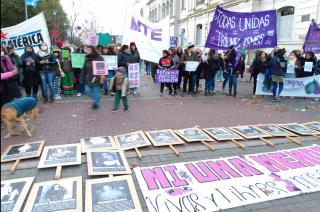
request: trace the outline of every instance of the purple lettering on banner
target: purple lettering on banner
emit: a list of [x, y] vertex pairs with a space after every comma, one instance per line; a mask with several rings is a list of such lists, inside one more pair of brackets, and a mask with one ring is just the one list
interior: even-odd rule
[[141, 32], [140, 27], [140, 21], [136, 22], [133, 16], [131, 20], [131, 25], [130, 29], [136, 31]]
[[288, 155], [278, 152], [280, 153], [271, 153], [267, 154], [268, 156], [282, 164], [287, 167], [291, 169], [295, 169], [299, 168], [306, 167], [305, 165], [299, 162], [292, 158], [291, 159]]
[[162, 29], [152, 29], [151, 34], [151, 39], [157, 41], [162, 41]]
[[174, 180], [173, 182], [172, 180], [172, 184], [176, 187], [184, 186], [188, 185], [188, 182], [185, 180], [180, 179], [177, 175], [175, 171], [178, 169], [173, 165], [168, 165], [170, 166], [165, 166], [164, 169], [166, 171], [168, 171]]
[[246, 162], [239, 158], [233, 158], [227, 160], [239, 171], [240, 171], [243, 176], [247, 176], [260, 175], [264, 173], [262, 172], [250, 165], [246, 163]]
[[267, 48], [273, 47], [277, 45], [276, 17], [276, 11], [274, 10], [265, 11], [248, 13], [241, 13], [237, 12], [229, 11], [217, 6], [210, 29], [207, 39], [205, 47], [209, 48], [227, 50], [231, 45], [240, 46], [244, 46], [248, 49]]
[[162, 29], [154, 29], [149, 26], [148, 27], [145, 23], [141, 23], [140, 20], [135, 20], [134, 16], [133, 18], [132, 16], [131, 21], [130, 29], [134, 31], [141, 32], [141, 26], [143, 26], [143, 32], [146, 37], [148, 37], [148, 32], [151, 31], [150, 36], [151, 40], [158, 41], [162, 41]]
[[320, 53], [320, 25], [318, 24], [313, 20], [312, 21], [308, 30], [303, 47], [304, 52], [309, 52]]
[[307, 148], [302, 148], [304, 149], [300, 149], [296, 150], [304, 154], [317, 159], [318, 160], [320, 160], [320, 153], [316, 152], [318, 151], [313, 151], [313, 149], [309, 148], [311, 149]]
[[156, 82], [159, 83], [174, 83], [178, 82], [179, 76], [179, 70], [171, 70], [173, 69], [166, 70], [162, 69], [158, 69], [157, 71], [156, 78]]
[[287, 170], [289, 169], [285, 166], [281, 164], [269, 157], [265, 154], [260, 154], [262, 155], [254, 155], [249, 157], [266, 168], [272, 172], [278, 172], [282, 170]]
[[159, 182], [162, 188], [171, 188], [172, 186], [170, 183], [161, 167], [154, 167], [156, 168], [149, 169], [149, 168], [141, 170], [142, 175], [150, 191], [151, 190], [159, 189], [157, 182]]
[[[193, 163], [191, 163], [185, 164], [185, 165], [189, 171], [197, 180], [200, 183], [210, 182], [219, 180], [219, 179], [210, 169], [204, 162], [198, 162], [197, 164], [196, 162], [197, 168]], [[199, 171], [197, 167], [199, 167], [200, 169]], [[203, 172], [204, 174], [201, 173]]]
[[207, 162], [207, 163], [214, 172], [219, 175], [219, 176], [222, 180], [229, 179], [230, 179], [230, 176], [235, 177], [233, 178], [241, 177], [241, 175], [231, 168], [226, 162], [222, 160], [219, 160], [214, 162], [212, 161]]
[[310, 167], [314, 166], [315, 165], [320, 165], [320, 160], [317, 160], [312, 157], [310, 157], [296, 150], [291, 150], [293, 151], [285, 151], [285, 155], [286, 154], [297, 160], [306, 165]]

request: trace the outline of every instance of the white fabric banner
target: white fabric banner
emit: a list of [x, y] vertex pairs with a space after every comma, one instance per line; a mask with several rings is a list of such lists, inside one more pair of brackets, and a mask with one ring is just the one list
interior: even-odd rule
[[[316, 76], [301, 78], [284, 78], [284, 86], [280, 96], [301, 97], [308, 97], [313, 98], [320, 97], [320, 75], [314, 75]], [[259, 74], [257, 80], [256, 95], [272, 95], [272, 84], [270, 90], [268, 88], [263, 74]]]
[[298, 195], [305, 193], [315, 192], [320, 191], [320, 160], [318, 156], [320, 153], [320, 145], [314, 145], [305, 147], [278, 151], [210, 160], [196, 161], [171, 164], [152, 167], [143, 167], [135, 168], [134, 170], [149, 211], [152, 212], [167, 212], [216, 211], [266, 201]]
[[152, 23], [140, 16], [136, 15], [128, 15], [128, 18], [126, 22], [123, 37], [123, 43], [128, 45], [132, 42], [135, 42], [139, 51], [141, 59], [153, 62], [157, 64], [162, 56], [162, 51], [169, 48], [170, 41], [169, 30], [169, 19], [167, 18], [161, 21], [156, 23]]
[[4, 34], [1, 38], [1, 45], [13, 46], [18, 54], [21, 56], [24, 52], [25, 46], [29, 45], [33, 46], [36, 53], [39, 51], [38, 45], [43, 42], [47, 43], [50, 49], [51, 43], [50, 38], [45, 18], [43, 12], [19, 24], [9, 27], [1, 29], [1, 34]]

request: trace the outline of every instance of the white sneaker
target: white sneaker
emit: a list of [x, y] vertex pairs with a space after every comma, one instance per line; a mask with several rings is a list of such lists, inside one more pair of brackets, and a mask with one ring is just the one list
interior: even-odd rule
[[55, 98], [57, 100], [61, 100], [62, 99], [61, 95], [56, 95]]
[[77, 97], [81, 97], [82, 94], [81, 93], [77, 93]]

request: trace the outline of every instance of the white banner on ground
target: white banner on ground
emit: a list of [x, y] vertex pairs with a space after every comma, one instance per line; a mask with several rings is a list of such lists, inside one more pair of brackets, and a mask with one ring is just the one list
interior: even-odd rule
[[[316, 76], [301, 78], [284, 78], [284, 87], [280, 95], [280, 96], [301, 97], [308, 97], [313, 98], [320, 97], [320, 75], [314, 75]], [[267, 80], [265, 80], [265, 78], [263, 74], [259, 74], [257, 80], [256, 95], [272, 95], [272, 84], [270, 89], [268, 89]]]
[[138, 88], [140, 84], [140, 68], [139, 63], [131, 63], [133, 64], [129, 64], [128, 68], [128, 72], [129, 86], [131, 88]]
[[43, 42], [47, 43], [49, 48], [51, 45], [50, 38], [45, 18], [43, 13], [41, 13], [19, 24], [9, 27], [1, 29], [1, 45], [5, 45], [14, 47], [17, 53], [21, 56], [24, 52], [25, 46], [29, 45], [33, 46], [36, 53], [39, 51], [38, 45]]
[[123, 36], [123, 43], [128, 45], [132, 42], [135, 42], [139, 51], [141, 59], [153, 62], [157, 64], [162, 56], [162, 51], [169, 48], [170, 41], [169, 30], [169, 20], [170, 19], [166, 18], [161, 21], [156, 23], [152, 23], [140, 16], [136, 15], [128, 15], [128, 18], [125, 24], [125, 28]]
[[168, 212], [211, 211], [217, 211], [244, 205], [288, 197], [305, 193], [320, 191], [320, 145], [314, 145], [305, 147], [243, 156], [236, 156], [227, 158], [179, 163], [152, 167], [140, 167], [134, 169], [139, 184], [150, 212]]

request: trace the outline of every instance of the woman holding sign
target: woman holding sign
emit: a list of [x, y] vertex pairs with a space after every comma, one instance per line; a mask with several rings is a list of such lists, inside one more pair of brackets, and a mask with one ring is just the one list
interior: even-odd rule
[[[173, 68], [175, 64], [173, 60], [169, 55], [169, 52], [167, 50], [163, 50], [163, 56], [159, 61], [159, 68], [166, 70]], [[172, 92], [172, 83], [161, 83], [160, 86], [160, 96], [164, 96], [163, 95], [164, 86], [168, 87], [169, 91], [169, 95], [171, 95], [175, 96], [175, 93]]]
[[314, 75], [315, 71], [316, 63], [315, 54], [312, 52], [308, 52], [305, 54], [304, 67], [304, 72], [303, 76], [305, 77], [309, 77]]
[[87, 46], [86, 49], [86, 58], [83, 70], [85, 89], [86, 94], [92, 98], [93, 102], [92, 109], [96, 110], [100, 108], [100, 85], [102, 81], [101, 78], [103, 77], [94, 75], [93, 70], [93, 61], [104, 61], [102, 57], [100, 56], [95, 47], [91, 46]]
[[296, 50], [295, 50], [290, 53], [289, 58], [287, 69], [286, 78], [299, 78], [303, 77], [303, 72], [301, 64], [301, 60], [298, 59], [298, 54]]

